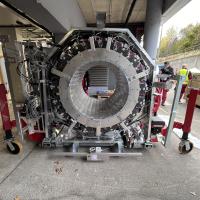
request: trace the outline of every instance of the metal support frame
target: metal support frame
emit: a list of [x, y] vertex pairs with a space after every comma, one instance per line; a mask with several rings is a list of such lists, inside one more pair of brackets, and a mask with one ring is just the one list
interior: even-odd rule
[[[67, 152], [57, 151], [53, 153], [54, 156], [58, 156], [77, 157], [84, 157], [89, 161], [102, 161], [106, 160], [111, 157], [129, 157], [142, 156], [142, 152], [124, 152], [123, 141], [120, 139], [107, 138], [107, 140], [95, 140], [91, 139], [85, 140], [64, 140], [63, 145], [61, 146], [67, 147], [71, 147], [71, 151]], [[90, 147], [88, 152], [79, 151], [79, 148], [83, 147], [82, 148], [86, 147]], [[112, 152], [108, 151], [108, 148], [115, 148], [114, 151], [116, 152]]]
[[182, 129], [183, 130], [183, 134], [182, 139], [187, 140], [188, 138], [188, 134], [190, 133], [191, 129], [192, 122], [193, 118], [194, 111], [196, 104], [196, 100], [199, 93], [200, 95], [200, 90], [198, 89], [194, 89], [192, 88], [189, 95], [189, 99], [188, 101], [186, 113]]
[[9, 111], [7, 98], [6, 96], [7, 92], [4, 84], [0, 84], [0, 112], [2, 119], [3, 128], [5, 132], [5, 140], [8, 139], [9, 139], [13, 138], [12, 131], [11, 133], [12, 125], [12, 121], [10, 120], [10, 116]]
[[45, 134], [45, 138], [49, 138], [49, 118], [47, 101], [48, 101], [47, 97], [46, 84], [46, 71], [44, 67], [42, 70], [42, 80], [43, 96], [44, 100], [43, 102], [44, 106], [43, 104], [44, 118]]
[[173, 130], [174, 122], [176, 115], [176, 111], [180, 95], [182, 87], [182, 84], [185, 79], [185, 76], [177, 76], [177, 84], [174, 97], [171, 110], [170, 115], [169, 121], [167, 129], [167, 132], [165, 138], [163, 138], [162, 142], [164, 146], [166, 146], [168, 141], [169, 136], [170, 138], [171, 133]]
[[184, 118], [184, 123], [182, 123], [175, 121], [173, 125], [173, 129], [174, 128], [182, 129], [183, 133], [181, 140], [179, 144], [179, 152], [183, 154], [189, 153], [193, 148], [193, 144], [192, 142], [188, 140], [188, 136], [191, 130], [192, 120], [193, 120], [194, 108], [195, 110], [197, 96], [200, 95], [200, 89], [198, 88], [191, 88], [191, 90], [189, 96], [186, 112], [185, 119]]
[[[141, 48], [138, 42], [128, 29], [109, 29], [105, 28], [100, 31], [113, 31], [118, 33], [119, 37], [123, 38], [128, 44], [134, 43], [134, 48], [139, 51], [139, 54], [146, 64], [146, 68], [147, 70], [142, 73], [136, 74], [136, 72], [132, 69], [132, 65], [126, 60], [120, 57], [122, 55], [119, 55], [113, 51], [109, 51], [111, 43], [111, 39], [109, 37], [106, 50], [105, 56], [99, 47], [95, 49], [94, 38], [92, 37], [89, 38], [91, 49], [88, 51], [79, 53], [76, 59], [75, 58], [68, 64], [73, 64], [76, 60], [76, 65], [73, 66], [79, 66], [78, 63], [81, 63], [82, 67], [85, 66], [81, 58], [87, 53], [88, 57], [85, 62], [88, 70], [88, 65], [86, 61], [92, 59], [92, 61], [95, 60], [95, 53], [99, 53], [95, 64], [99, 62], [100, 55], [104, 57], [104, 61], [109, 56], [109, 62], [116, 62], [116, 66], [121, 69], [120, 65], [123, 66], [123, 70], [128, 77], [130, 76], [129, 82], [132, 82], [128, 85], [133, 88], [129, 91], [132, 96], [133, 92], [136, 97], [140, 95], [136, 95], [139, 90], [139, 85], [137, 91], [135, 91], [137, 88], [136, 82], [142, 77], [149, 75], [149, 80], [152, 81], [154, 80], [153, 76], [154, 64], [148, 55], [143, 48]], [[42, 90], [43, 105], [43, 109], [44, 123], [45, 137], [41, 145], [50, 147], [55, 146], [69, 146], [72, 148], [72, 152], [69, 152], [70, 155], [74, 155], [74, 153], [79, 153], [78, 150], [80, 146], [84, 146], [94, 148], [101, 148], [106, 147], [111, 148], [117, 146], [117, 153], [113, 154], [106, 153], [104, 154], [118, 156], [122, 155], [123, 145], [123, 140], [121, 139], [121, 135], [117, 138], [106, 138], [102, 139], [98, 134], [96, 138], [83, 138], [83, 140], [77, 137], [77, 138], [68, 139], [65, 133], [56, 135], [57, 134], [52, 134], [52, 138], [49, 126], [51, 120], [49, 116], [50, 108], [48, 111], [48, 97], [46, 84], [48, 84], [46, 74], [46, 69], [43, 65], [42, 72], [42, 80], [40, 81]], [[149, 117], [148, 122], [148, 135], [145, 145], [143, 141], [140, 147], [152, 147], [151, 138], [151, 119], [152, 115], [151, 111], [153, 106], [153, 94], [151, 86], [150, 87], [148, 93], [151, 100], [151, 105], [148, 104], [148, 109], [147, 114]], [[60, 46], [65, 45], [65, 42], [72, 33], [78, 31], [91, 31], [100, 30], [97, 28], [86, 28], [82, 29], [75, 29], [69, 32], [59, 44]], [[62, 72], [58, 70], [51, 70], [52, 73], [61, 77], [61, 81], [63, 81], [65, 87], [66, 85], [66, 79], [65, 72], [69, 69], [65, 68]], [[63, 101], [66, 102], [66, 106], [65, 111], [70, 108], [68, 112], [74, 119], [82, 117], [80, 114], [73, 116], [74, 112], [71, 110], [74, 106], [70, 106], [70, 102], [75, 102], [73, 101]], [[87, 123], [87, 127], [97, 127], [97, 129], [100, 129], [99, 123], [94, 120], [92, 122], [91, 118], [90, 121], [83, 121], [81, 124]], [[122, 116], [118, 117], [117, 122], [125, 118], [125, 113], [127, 116], [131, 113], [129, 107], [133, 108], [134, 106], [130, 106], [127, 104], [125, 108], [126, 109]], [[48, 56], [47, 60], [51, 58], [56, 51], [57, 50], [56, 46]], [[110, 121], [106, 120], [104, 124], [108, 123], [108, 126], [111, 126], [111, 122], [113, 125], [118, 124], [111, 121], [109, 118]], [[66, 95], [66, 91], [63, 86], [63, 92], [60, 90], [61, 95]], [[133, 98], [131, 98], [131, 105], [134, 103]], [[120, 58], [123, 62], [119, 63], [119, 60], [115, 60]], [[83, 115], [83, 120], [87, 119]], [[67, 132], [71, 132], [70, 127]], [[77, 71], [76, 67], [72, 69]], [[75, 121], [72, 127], [77, 123]], [[102, 127], [107, 127], [106, 124]], [[134, 153], [129, 153], [134, 156]], [[99, 154], [102, 152], [95, 152]], [[119, 56], [114, 56], [116, 54]], [[79, 82], [82, 80], [81, 78]], [[101, 124], [102, 126], [102, 119]]]
[[[4, 133], [4, 140], [10, 152], [15, 152], [15, 149], [13, 141], [15, 140], [14, 135], [13, 137], [12, 129], [15, 125], [14, 126], [15, 119], [14, 121], [10, 120], [10, 116], [9, 109], [8, 105], [7, 96], [6, 97], [7, 92], [4, 84], [0, 84], [0, 113], [2, 120], [3, 127]], [[21, 136], [23, 140], [23, 135], [21, 135]], [[20, 124], [21, 126], [21, 123]], [[15, 144], [16, 146], [16, 143]]]
[[58, 157], [56, 156], [74, 157], [86, 157], [87, 161], [103, 161], [109, 159], [111, 157], [139, 157], [143, 155], [141, 152], [137, 152], [129, 153], [125, 152], [123, 153], [119, 153], [103, 152], [88, 153], [86, 152], [75, 152], [77, 153], [69, 152], [55, 152], [51, 155]]
[[123, 146], [123, 141], [118, 139], [102, 140], [94, 140], [90, 139], [88, 140], [64, 140], [63, 143], [64, 146], [74, 145], [75, 144], [79, 146], [90, 146], [101, 147], [99, 146], [103, 147], [103, 146], [107, 147], [111, 147], [116, 144], [120, 146]]
[[8, 81], [10, 92], [10, 94], [12, 101], [13, 110], [16, 122], [16, 125], [18, 133], [21, 139], [22, 142], [23, 140], [23, 135], [20, 123], [21, 123], [19, 116], [19, 114], [17, 112], [17, 108], [15, 100], [14, 95], [12, 84], [9, 68], [10, 64], [9, 63], [7, 54], [6, 50], [6, 46], [4, 42], [2, 44], [2, 49], [5, 61], [5, 67]]

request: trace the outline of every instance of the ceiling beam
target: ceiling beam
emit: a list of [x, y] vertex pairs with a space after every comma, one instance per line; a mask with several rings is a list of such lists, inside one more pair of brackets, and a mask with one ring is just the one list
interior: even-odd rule
[[[124, 23], [106, 23], [106, 26], [104, 27], [109, 28], [109, 27], [112, 28], [124, 28]], [[139, 22], [137, 23], [127, 23], [127, 27], [144, 27], [144, 22]], [[89, 23], [88, 22], [87, 27], [96, 27], [96, 23]]]
[[164, 0], [163, 6], [162, 19], [162, 24], [163, 24], [174, 15], [186, 5], [192, 0]]
[[31, 24], [29, 24], [19, 25], [12, 24], [8, 25], [0, 25], [0, 28], [29, 28], [36, 27]]
[[23, 17], [28, 20], [32, 23], [39, 27], [40, 28], [41, 28], [51, 35], [52, 35], [52, 32], [50, 31], [45, 27], [34, 20], [30, 17], [20, 10], [13, 6], [5, 0], [0, 0], [0, 2], [9, 8]]
[[124, 25], [126, 27], [128, 23], [131, 16], [133, 10], [135, 6], [137, 0], [132, 0], [132, 2], [127, 15]]

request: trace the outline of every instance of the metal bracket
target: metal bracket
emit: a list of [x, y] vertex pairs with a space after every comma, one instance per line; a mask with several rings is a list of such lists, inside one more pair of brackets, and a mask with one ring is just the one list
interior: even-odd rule
[[89, 37], [90, 47], [91, 45], [91, 50], [95, 51], [95, 48], [94, 37]]
[[123, 153], [113, 153], [107, 152], [95, 153], [79, 152], [74, 153], [72, 152], [54, 152], [53, 151], [52, 156], [57, 156], [74, 157], [86, 157], [87, 161], [95, 161], [93, 162], [99, 161], [103, 161], [107, 160], [111, 157], [139, 157], [143, 155], [143, 154], [139, 152], [125, 153], [127, 152]]
[[66, 73], [62, 73], [64, 72], [58, 70], [54, 68], [52, 68], [51, 71], [51, 73], [55, 75], [61, 77], [59, 78], [64, 78], [68, 80], [70, 80], [70, 75], [69, 77]]
[[56, 145], [55, 140], [53, 143], [53, 140], [49, 138], [44, 138], [42, 142], [42, 147], [47, 147], [51, 148], [52, 147], [56, 147]]
[[150, 70], [148, 70], [150, 69], [146, 70], [140, 73], [136, 74], [133, 78], [133, 80], [142, 78], [150, 74], [149, 73]]

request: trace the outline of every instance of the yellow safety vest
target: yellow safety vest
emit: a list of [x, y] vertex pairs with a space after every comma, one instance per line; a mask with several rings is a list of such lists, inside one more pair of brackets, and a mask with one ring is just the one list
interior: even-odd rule
[[185, 76], [185, 82], [184, 80], [183, 84], [188, 84], [189, 80], [188, 73], [189, 75], [189, 71], [186, 69], [180, 69], [179, 73], [181, 76]]

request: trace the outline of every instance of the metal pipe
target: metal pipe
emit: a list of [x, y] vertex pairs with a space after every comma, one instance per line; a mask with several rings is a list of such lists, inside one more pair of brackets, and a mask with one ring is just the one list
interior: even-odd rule
[[44, 115], [45, 129], [45, 137], [48, 138], [49, 138], [49, 126], [48, 111], [47, 98], [46, 83], [46, 73], [45, 69], [46, 68], [42, 69], [42, 77], [43, 81], [42, 79], [43, 89], [43, 96], [44, 100], [43, 104], [44, 103], [43, 107], [44, 111]]

